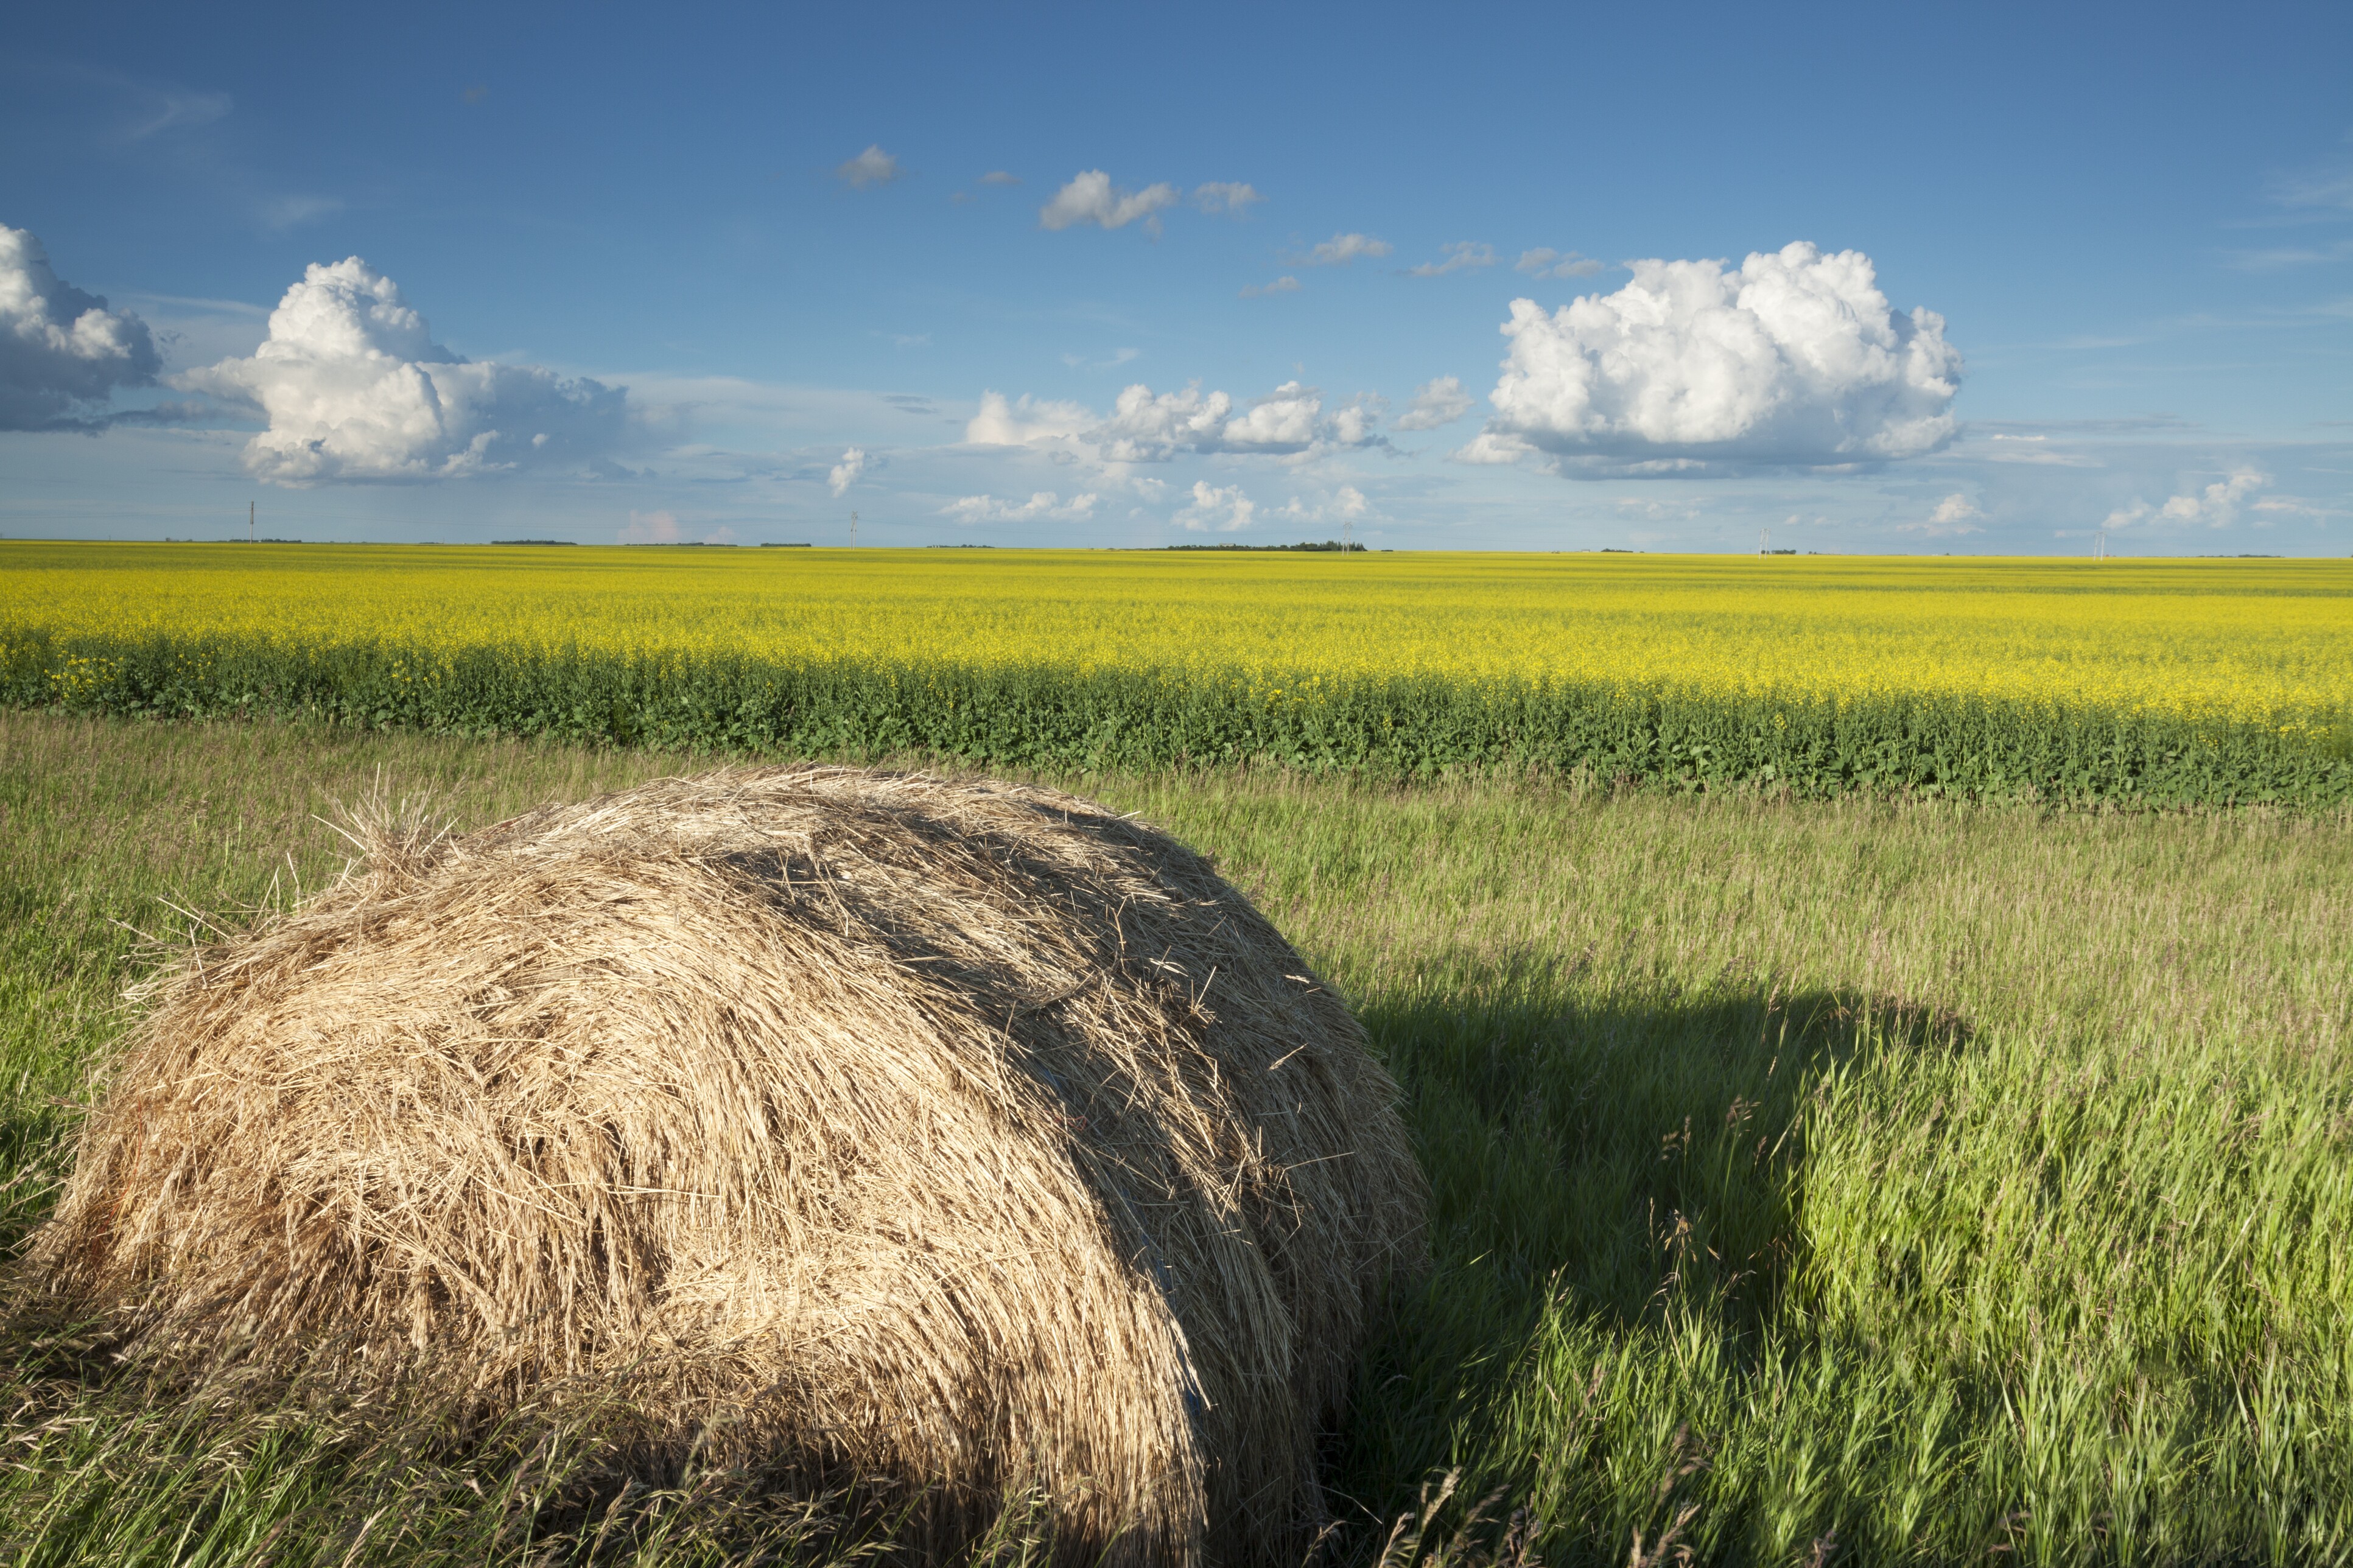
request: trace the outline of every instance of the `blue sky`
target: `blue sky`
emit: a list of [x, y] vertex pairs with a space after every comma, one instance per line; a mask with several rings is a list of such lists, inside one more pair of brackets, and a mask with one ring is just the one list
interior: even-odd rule
[[1135, 544], [1357, 537], [1395, 547], [1756, 549], [2061, 552], [2173, 553], [2353, 551], [2353, 14], [2344, 5], [2221, 8], [1183, 8], [734, 10], [238, 7], [233, 20], [176, 7], [20, 17], [0, 70], [0, 534], [217, 537], [257, 502], [271, 533], [309, 538], [807, 540], [882, 543]]

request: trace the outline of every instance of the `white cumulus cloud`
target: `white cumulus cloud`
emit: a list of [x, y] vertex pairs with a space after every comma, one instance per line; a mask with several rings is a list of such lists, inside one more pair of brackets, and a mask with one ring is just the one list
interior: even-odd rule
[[1802, 241], [1777, 252], [1751, 254], [1737, 269], [1713, 260], [1636, 260], [1631, 282], [1613, 294], [1582, 296], [1551, 314], [1530, 300], [1514, 300], [1502, 331], [1511, 342], [1483, 441], [1458, 455], [1469, 460], [1502, 460], [1514, 443], [1548, 454], [1564, 472], [1666, 473], [1714, 463], [1830, 465], [1913, 457], [1945, 446], [1956, 429], [1951, 409], [1962, 374], [1961, 355], [1944, 340], [1944, 319], [1924, 308], [1897, 313], [1878, 288], [1871, 258], [1857, 250], [1826, 254]]
[[[2102, 524], [2114, 529], [2148, 521], [2222, 528], [2232, 525], [2253, 493], [2272, 483], [2270, 476], [2250, 468], [2240, 468], [2218, 481], [2176, 494], [2156, 506], [2141, 500], [2111, 511]], [[2273, 510], [2256, 501], [2255, 510]]]
[[1043, 445], [1076, 436], [1100, 423], [1092, 411], [1077, 403], [1039, 400], [1025, 395], [1016, 403], [997, 391], [985, 391], [976, 415], [966, 424], [965, 441], [974, 445], [1015, 447]]
[[2242, 468], [2232, 473], [2225, 479], [2205, 486], [2201, 490], [2172, 496], [2163, 504], [2159, 514], [2168, 521], [2207, 523], [2211, 526], [2225, 526], [2236, 519], [2242, 503], [2257, 489], [2271, 483], [2269, 477], [2256, 470]]
[[897, 158], [880, 148], [879, 144], [871, 144], [865, 151], [838, 165], [835, 171], [836, 176], [853, 188], [888, 184], [901, 177], [903, 171]]
[[868, 457], [863, 449], [854, 447], [846, 447], [839, 461], [829, 468], [828, 479], [830, 493], [837, 499], [842, 498], [863, 473], [868, 464]]
[[1392, 423], [1395, 430], [1410, 432], [1438, 428], [1469, 413], [1474, 400], [1462, 390], [1459, 378], [1450, 375], [1434, 379], [1419, 387], [1407, 410]]
[[57, 276], [39, 240], [31, 233], [0, 225], [0, 431], [86, 426], [115, 388], [152, 384], [162, 363], [147, 324], [129, 310], [111, 310], [103, 298], [73, 288]]
[[1453, 460], [1474, 465], [1511, 465], [1540, 456], [1539, 449], [1517, 436], [1491, 430], [1482, 431], [1461, 447], [1450, 455]]
[[1440, 246], [1444, 259], [1437, 262], [1425, 262], [1408, 269], [1409, 276], [1431, 277], [1468, 268], [1480, 268], [1494, 265], [1498, 258], [1492, 246], [1482, 243], [1461, 241]]
[[1083, 434], [1082, 439], [1098, 449], [1104, 460], [1122, 462], [1165, 460], [1178, 447], [1204, 450], [1219, 448], [1234, 403], [1229, 395], [1219, 390], [1204, 395], [1196, 384], [1179, 391], [1155, 395], [1141, 382], [1122, 389], [1109, 418]]
[[533, 468], [588, 465], [599, 461], [623, 433], [626, 393], [586, 379], [566, 379], [538, 366], [471, 362], [432, 342], [427, 321], [406, 302], [393, 281], [355, 256], [333, 264], [311, 264], [270, 315], [269, 338], [248, 358], [231, 359], [172, 378], [173, 385], [251, 405], [267, 416], [269, 427], [251, 439], [243, 457], [248, 469], [260, 478], [291, 485], [343, 480], [401, 480], [475, 476]]
[[[1903, 523], [1895, 526], [1896, 532], [1918, 534], [1926, 538], [1959, 537], [1986, 531], [1979, 521], [1986, 515], [1976, 502], [1964, 493], [1955, 492], [1942, 499], [1926, 522]], [[1793, 517], [1788, 521], [1794, 524], [1800, 520]]]
[[1150, 232], [1158, 233], [1159, 222], [1156, 214], [1179, 201], [1177, 189], [1164, 181], [1133, 192], [1113, 186], [1109, 175], [1102, 170], [1082, 171], [1039, 210], [1039, 226], [1055, 231], [1092, 223], [1110, 231], [1142, 219]]
[[1239, 448], [1298, 450], [1315, 441], [1327, 422], [1321, 417], [1320, 392], [1294, 381], [1282, 384], [1273, 394], [1255, 401], [1249, 409], [1226, 424], [1223, 433], [1224, 444]]
[[1039, 521], [1090, 521], [1101, 498], [1093, 492], [1081, 492], [1064, 502], [1056, 491], [1037, 491], [1025, 503], [1016, 503], [987, 495], [962, 497], [941, 509], [941, 513], [961, 523]]
[[1213, 487], [1206, 481], [1196, 481], [1191, 489], [1191, 503], [1175, 514], [1175, 521], [1190, 531], [1236, 531], [1250, 526], [1257, 507], [1239, 486]]
[[1157, 395], [1145, 383], [1132, 384], [1119, 394], [1109, 415], [1099, 417], [1081, 405], [1022, 398], [1015, 403], [994, 392], [984, 393], [980, 410], [967, 425], [965, 440], [977, 445], [1029, 447], [1110, 465], [1166, 461], [1180, 452], [1293, 456], [1379, 444], [1377, 405], [1362, 397], [1327, 410], [1320, 390], [1293, 380], [1243, 405], [1224, 391], [1203, 391], [1198, 384]]
[[1109, 461], [1162, 460], [1178, 450], [1293, 455], [1324, 446], [1355, 447], [1375, 440], [1373, 414], [1359, 402], [1325, 413], [1320, 390], [1293, 380], [1236, 413], [1234, 400], [1224, 392], [1201, 393], [1198, 386], [1155, 395], [1142, 383], [1123, 390], [1107, 422], [1083, 436]]
[[1197, 186], [1193, 194], [1193, 202], [1201, 212], [1214, 215], [1221, 212], [1242, 216], [1250, 205], [1261, 202], [1265, 198], [1250, 184], [1236, 182], [1208, 182]]
[[1298, 291], [1302, 287], [1296, 277], [1285, 274], [1263, 285], [1248, 285], [1240, 290], [1240, 297], [1245, 299], [1267, 297]]
[[1360, 233], [1347, 232], [1335, 235], [1332, 239], [1318, 244], [1309, 250], [1285, 258], [1292, 265], [1318, 266], [1345, 265], [1361, 258], [1378, 258], [1389, 255], [1394, 247], [1387, 242]]
[[1514, 269], [1539, 278], [1565, 279], [1594, 275], [1603, 269], [1603, 263], [1573, 251], [1563, 252], [1548, 247], [1536, 247], [1524, 251], [1514, 264]]

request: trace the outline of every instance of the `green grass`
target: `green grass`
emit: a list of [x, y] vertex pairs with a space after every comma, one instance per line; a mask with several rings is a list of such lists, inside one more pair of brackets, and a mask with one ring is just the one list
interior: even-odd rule
[[[1328, 1472], [1353, 1521], [1342, 1554], [1368, 1559], [1432, 1474], [1458, 1475], [1433, 1542], [1493, 1490], [1538, 1518], [1545, 1562], [1624, 1563], [1634, 1542], [1709, 1562], [2333, 1562], [2353, 1559], [2353, 825], [2334, 815], [2107, 814], [1937, 804], [1567, 792], [1495, 781], [1394, 790], [1298, 773], [1062, 776], [1202, 846], [1352, 997], [1401, 1081], [1437, 1200], [1437, 1274], [1371, 1346]], [[167, 938], [195, 911], [236, 910], [333, 874], [339, 840], [313, 816], [373, 786], [438, 791], [465, 825], [685, 766], [677, 756], [263, 724], [191, 726], [0, 712], [0, 1144], [20, 1226], [60, 1168], [70, 1100], [122, 1022], [117, 994], [144, 963], [135, 930]], [[715, 1477], [615, 1500], [596, 1480], [594, 1426], [455, 1437], [417, 1418], [142, 1403], [135, 1390], [59, 1382], [31, 1363], [8, 1374], [0, 1559], [35, 1563], [716, 1561], [759, 1538], [784, 1556], [829, 1553], [825, 1510], [746, 1521]], [[1018, 1519], [995, 1557], [1029, 1555]]]

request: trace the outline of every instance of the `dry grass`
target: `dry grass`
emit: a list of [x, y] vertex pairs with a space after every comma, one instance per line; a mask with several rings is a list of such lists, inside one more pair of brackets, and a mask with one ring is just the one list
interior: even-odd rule
[[363, 856], [335, 885], [255, 930], [199, 947], [171, 973], [81, 1138], [75, 1173], [25, 1269], [49, 1312], [99, 1315], [131, 1359], [195, 1374], [237, 1363], [364, 1390], [457, 1375], [492, 1415], [565, 1387], [623, 1391], [646, 1425], [642, 1464], [665, 1477], [692, 1456], [833, 1481], [889, 1479], [924, 1495], [938, 1535], [984, 1531], [1005, 1496], [1042, 1488], [1060, 1548], [1138, 1563], [1291, 1556], [1322, 1520], [1313, 1445], [1345, 1397], [1366, 1323], [1395, 1275], [1421, 1266], [1424, 1190], [1383, 1073], [1353, 1019], [1277, 932], [1195, 855], [1132, 820], [1050, 791], [823, 769], [765, 769], [660, 782], [451, 837], [412, 813], [365, 817]]

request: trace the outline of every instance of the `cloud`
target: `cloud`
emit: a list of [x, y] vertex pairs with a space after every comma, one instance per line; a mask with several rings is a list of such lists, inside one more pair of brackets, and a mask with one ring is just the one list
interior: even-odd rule
[[1359, 258], [1379, 258], [1390, 255], [1394, 247], [1387, 242], [1360, 233], [1336, 233], [1332, 239], [1314, 246], [1312, 249], [1284, 258], [1288, 264], [1304, 266], [1326, 266], [1349, 264]]
[[984, 392], [980, 410], [966, 426], [966, 441], [976, 445], [1028, 447], [1109, 465], [1166, 461], [1180, 452], [1289, 457], [1380, 444], [1376, 405], [1361, 398], [1326, 412], [1320, 390], [1293, 380], [1240, 407], [1225, 391], [1203, 392], [1197, 383], [1176, 391], [1156, 394], [1145, 384], [1132, 384], [1119, 394], [1108, 416], [1099, 417], [1081, 405], [1023, 399], [1014, 404], [997, 392]]
[[1105, 362], [1098, 362], [1096, 368], [1113, 368], [1132, 362], [1141, 356], [1142, 350], [1130, 346], [1115, 349], [1111, 358]]
[[1284, 521], [1309, 523], [1350, 522], [1370, 516], [1371, 509], [1366, 498], [1354, 487], [1343, 484], [1315, 503], [1308, 504], [1294, 495], [1284, 506], [1266, 514]]
[[1006, 171], [997, 170], [988, 172], [980, 176], [977, 183], [988, 186], [1013, 186], [1022, 183], [1018, 177]]
[[[1894, 531], [1919, 535], [1924, 538], [1957, 537], [1985, 532], [1984, 527], [1977, 521], [1986, 515], [1974, 501], [1963, 493], [1957, 492], [1943, 498], [1926, 521], [1895, 525]], [[1825, 524], [1829, 520], [1818, 517], [1813, 520], [1817, 524]], [[1801, 520], [1792, 516], [1787, 522], [1794, 524]]]
[[1130, 346], [1116, 349], [1109, 358], [1099, 361], [1089, 361], [1082, 354], [1066, 353], [1060, 356], [1065, 365], [1072, 369], [1102, 370], [1116, 368], [1140, 358], [1142, 350]]
[[1406, 270], [1410, 277], [1431, 277], [1468, 268], [1480, 268], [1494, 265], [1497, 258], [1493, 247], [1485, 244], [1464, 241], [1449, 243], [1440, 247], [1445, 258], [1440, 262], [1419, 264]]
[[1160, 182], [1135, 192], [1113, 188], [1107, 174], [1099, 169], [1081, 172], [1039, 211], [1040, 226], [1054, 232], [1090, 223], [1112, 231], [1141, 219], [1150, 233], [1159, 233], [1158, 213], [1179, 201], [1175, 186]]
[[1263, 285], [1249, 285], [1240, 289], [1239, 297], [1244, 299], [1253, 299], [1299, 291], [1302, 286], [1295, 276], [1284, 275]]
[[978, 413], [968, 422], [965, 440], [973, 445], [1014, 447], [1043, 445], [1075, 436], [1099, 423], [1093, 412], [1076, 403], [1037, 400], [1025, 395], [1017, 402], [1010, 402], [1000, 393], [985, 390]]
[[1223, 447], [1223, 434], [1234, 404], [1226, 392], [1201, 393], [1197, 383], [1180, 391], [1155, 395], [1141, 382], [1122, 389], [1109, 418], [1082, 435], [1105, 460], [1124, 462], [1166, 460], [1178, 449], [1216, 450]]
[[1123, 390], [1109, 420], [1082, 435], [1104, 460], [1124, 462], [1165, 460], [1177, 451], [1295, 455], [1319, 447], [1363, 446], [1375, 440], [1371, 413], [1360, 403], [1324, 415], [1319, 390], [1293, 380], [1236, 414], [1232, 398], [1222, 391], [1203, 395], [1197, 385], [1156, 395], [1143, 383]]
[[1316, 440], [1320, 425], [1321, 398], [1317, 391], [1293, 380], [1282, 385], [1273, 394], [1255, 401], [1248, 410], [1227, 423], [1222, 436], [1226, 445], [1236, 447], [1297, 451]]
[[2241, 270], [2261, 272], [2280, 270], [2303, 266], [2329, 263], [2353, 258], [2353, 239], [2344, 239], [2323, 246], [2287, 247], [2231, 253], [2231, 265]]
[[274, 232], [282, 233], [343, 210], [346, 204], [339, 198], [295, 195], [271, 198], [260, 204], [259, 216], [265, 226]]
[[668, 510], [639, 511], [633, 510], [628, 512], [628, 521], [616, 532], [617, 542], [623, 544], [670, 544], [688, 542], [712, 544], [735, 542], [739, 537], [732, 527], [717, 526], [707, 529], [697, 542], [687, 541], [685, 529], [674, 513]]
[[1073, 495], [1066, 504], [1055, 491], [1037, 491], [1024, 503], [1017, 504], [985, 495], [962, 497], [941, 509], [941, 513], [961, 523], [1049, 521], [1090, 521], [1101, 498], [1092, 491]]
[[1449, 455], [1452, 460], [1473, 465], [1506, 465], [1518, 463], [1539, 456], [1539, 449], [1516, 436], [1483, 429], [1469, 442]]
[[2250, 468], [2232, 471], [2225, 479], [2205, 486], [2201, 490], [2175, 495], [2164, 502], [2157, 514], [2168, 521], [2200, 522], [2214, 527], [2225, 527], [2236, 519], [2242, 503], [2257, 489], [2271, 484], [2270, 477]]
[[168, 130], [195, 128], [217, 121], [231, 112], [235, 102], [228, 93], [174, 89], [158, 89], [146, 113], [121, 132], [121, 139], [127, 142], [142, 141]]
[[[2146, 521], [2203, 525], [2213, 528], [2226, 528], [2235, 521], [2242, 505], [2253, 492], [2271, 484], [2271, 477], [2253, 468], [2239, 468], [2219, 481], [2173, 495], [2158, 506], [2141, 500], [2114, 510], [2103, 520], [2102, 527], [2121, 528]], [[2257, 501], [2255, 510], [2269, 510]]]
[[269, 426], [245, 447], [244, 464], [255, 476], [284, 484], [470, 477], [533, 468], [594, 466], [620, 439], [625, 419], [625, 391], [586, 379], [569, 380], [537, 366], [470, 362], [431, 341], [428, 325], [390, 279], [353, 256], [338, 263], [311, 265], [269, 316], [269, 337], [252, 354], [171, 377], [171, 385], [253, 405], [268, 417]]
[[1463, 392], [1459, 378], [1450, 375], [1430, 381], [1419, 387], [1407, 411], [1392, 423], [1395, 429], [1407, 432], [1435, 429], [1462, 416], [1472, 409], [1473, 399]]
[[1576, 251], [1562, 252], [1547, 247], [1536, 247], [1523, 252], [1514, 265], [1515, 270], [1539, 278], [1567, 279], [1595, 275], [1603, 269], [1604, 264], [1598, 260], [1581, 256]]
[[1191, 488], [1192, 502], [1174, 515], [1176, 521], [1189, 531], [1236, 531], [1250, 527], [1257, 508], [1239, 486], [1216, 488], [1204, 481], [1197, 481]]
[[902, 176], [903, 170], [898, 159], [880, 148], [879, 144], [871, 144], [865, 151], [838, 165], [834, 172], [836, 176], [852, 188], [862, 188], [892, 183]]
[[681, 536], [681, 525], [673, 513], [664, 510], [642, 512], [633, 510], [628, 514], [628, 522], [618, 531], [617, 539], [620, 543], [669, 543], [680, 542]]
[[149, 328], [136, 314], [109, 309], [105, 299], [76, 289], [57, 276], [39, 240], [29, 232], [0, 226], [0, 431], [91, 427], [115, 388], [152, 384], [163, 364]]
[[2253, 502], [2249, 510], [2254, 512], [2273, 516], [2285, 515], [2323, 519], [2353, 515], [2343, 509], [2322, 506], [2305, 497], [2276, 495], [2264, 497]]
[[868, 464], [868, 456], [862, 448], [846, 447], [839, 461], [829, 469], [828, 479], [830, 493], [837, 499], [841, 498], [864, 472]]
[[1237, 216], [1245, 216], [1248, 206], [1263, 201], [1264, 197], [1247, 183], [1210, 182], [1198, 186], [1191, 196], [1195, 205], [1205, 214], [1228, 213]]
[[1878, 289], [1871, 258], [1858, 251], [1826, 254], [1801, 241], [1775, 253], [1751, 254], [1736, 270], [1712, 260], [1633, 261], [1633, 280], [1615, 294], [1582, 296], [1550, 315], [1531, 300], [1515, 300], [1502, 331], [1511, 342], [1486, 434], [1497, 438], [1457, 456], [1490, 462], [1513, 441], [1548, 454], [1558, 472], [1688, 473], [1714, 464], [1831, 465], [1915, 457], [1947, 445], [1957, 427], [1950, 410], [1962, 374], [1961, 355], [1945, 341], [1943, 318], [1922, 308], [1899, 315]]
[[[1989, 447], [1971, 454], [1991, 463], [2071, 468], [2097, 468], [2100, 461], [2087, 453], [2052, 447], [2048, 434], [2031, 434], [1996, 430], [1985, 435]], [[1972, 426], [1970, 435], [1974, 437], [1979, 427]]]
[[2275, 201], [2287, 206], [2336, 208], [2353, 212], [2353, 169], [2337, 168], [2284, 177], [2272, 182], [2271, 195]]

